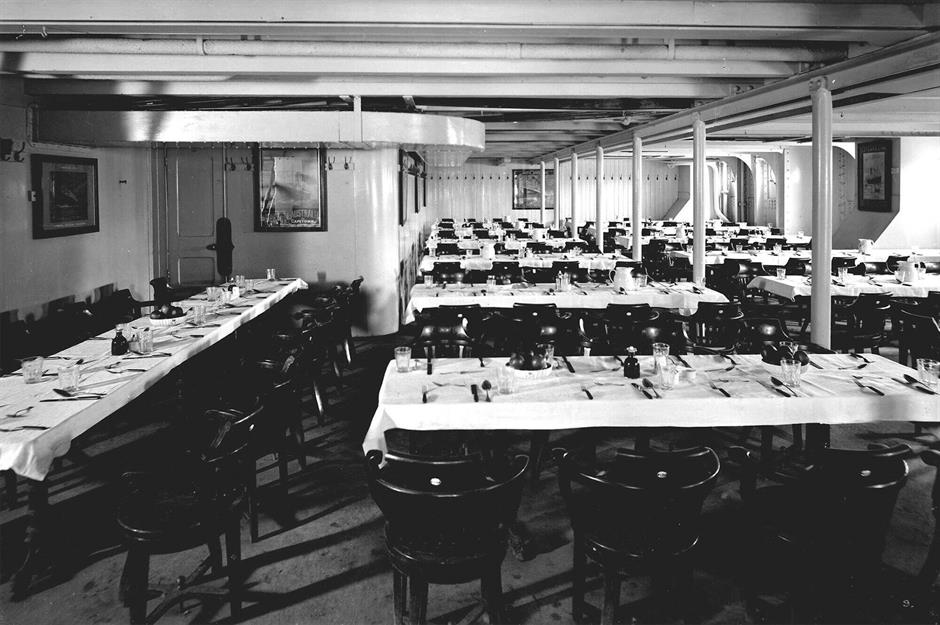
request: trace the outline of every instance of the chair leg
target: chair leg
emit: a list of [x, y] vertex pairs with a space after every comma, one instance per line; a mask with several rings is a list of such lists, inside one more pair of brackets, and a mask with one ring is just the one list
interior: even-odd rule
[[128, 551], [121, 584], [125, 589], [124, 598], [124, 603], [129, 607], [131, 625], [146, 623], [148, 594], [149, 564], [149, 553], [144, 549], [133, 544]]
[[3, 471], [4, 479], [4, 498], [6, 501], [6, 506], [8, 509], [12, 509], [16, 507], [18, 502], [17, 485], [17, 475], [11, 470]]
[[248, 463], [247, 492], [250, 538], [252, 543], [256, 542], [259, 538], [258, 503], [257, 482], [257, 473], [254, 461]]
[[489, 574], [482, 578], [481, 583], [481, 590], [491, 625], [497, 625], [502, 622], [502, 596], [501, 573], [501, 564], [497, 563]]
[[428, 597], [428, 582], [424, 580], [412, 577], [410, 580], [410, 602], [409, 611], [412, 625], [424, 625], [426, 622], [426, 616]]
[[601, 620], [601, 625], [611, 625], [615, 622], [616, 612], [619, 606], [620, 592], [620, 579], [616, 571], [605, 571], [604, 576], [604, 602]]
[[395, 625], [404, 625], [405, 621], [408, 583], [408, 577], [393, 567], [393, 588]]
[[209, 550], [211, 570], [215, 574], [221, 574], [223, 570], [222, 553], [219, 537], [212, 537], [207, 542], [207, 546]]
[[574, 537], [573, 545], [572, 594], [572, 617], [576, 623], [582, 622], [584, 611], [585, 581], [586, 577], [586, 556], [584, 550], [583, 540], [576, 530]]
[[531, 468], [530, 481], [533, 487], [538, 484], [545, 450], [548, 444], [550, 433], [544, 430], [533, 431], [530, 438], [529, 461]]
[[227, 560], [230, 609], [233, 618], [238, 618], [241, 613], [241, 602], [243, 577], [240, 530], [240, 515], [234, 514], [225, 532], [226, 552]]

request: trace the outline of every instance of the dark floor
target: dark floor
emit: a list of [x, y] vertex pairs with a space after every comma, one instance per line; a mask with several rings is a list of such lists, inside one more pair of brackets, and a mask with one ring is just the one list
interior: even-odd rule
[[[241, 621], [255, 623], [392, 623], [392, 573], [383, 551], [382, 519], [366, 487], [360, 443], [373, 413], [381, 377], [398, 336], [358, 340], [358, 357], [345, 377], [350, 384], [343, 393], [332, 393], [328, 422], [319, 428], [312, 417], [306, 421], [310, 464], [304, 472], [293, 463], [289, 499], [262, 513], [262, 540], [249, 544], [246, 523], [243, 527], [243, 555], [249, 571], [249, 602]], [[82, 467], [60, 469], [51, 479], [55, 527], [49, 531], [60, 538], [56, 551], [57, 575], [40, 581], [38, 591], [26, 600], [11, 603], [7, 584], [0, 594], [0, 624], [128, 623], [127, 611], [118, 600], [118, 585], [125, 554], [112, 530], [108, 492], [109, 475], [135, 454], [134, 449], [152, 447], [159, 440], [160, 418], [147, 418], [145, 427], [136, 423], [112, 424], [107, 435], [87, 442], [85, 453], [105, 460]], [[557, 486], [554, 466], [549, 463], [535, 488], [527, 486], [519, 514], [531, 539], [531, 558], [522, 562], [510, 554], [503, 565], [503, 582], [512, 623], [570, 623], [571, 532]], [[696, 610], [705, 623], [750, 622], [741, 597], [742, 567], [741, 519], [734, 472], [728, 469], [708, 499], [696, 575]], [[921, 566], [933, 529], [930, 507], [931, 470], [915, 458], [911, 463], [911, 478], [898, 500], [884, 556], [889, 575], [903, 582]], [[907, 443], [917, 451], [937, 441], [933, 433], [914, 438], [912, 426], [903, 422], [833, 428], [833, 445], [860, 448], [872, 442]], [[479, 598], [479, 584], [431, 587], [428, 617], [436, 623], [457, 622]], [[1, 569], [6, 576], [15, 562], [24, 519], [23, 506], [0, 514]], [[151, 567], [151, 582], [171, 583], [204, 556], [199, 549], [183, 554], [155, 557]], [[229, 621], [227, 604], [190, 602], [181, 612], [174, 610], [164, 616], [161, 623]], [[720, 452], [741, 436], [737, 430], [703, 432]], [[648, 581], [641, 579], [624, 583], [622, 602], [644, 595]], [[605, 446], [632, 445], [631, 432], [605, 431]], [[686, 432], [668, 431], [656, 436], [663, 442]], [[593, 584], [592, 602], [600, 604], [600, 588]], [[780, 429], [778, 445], [787, 444], [788, 431]], [[553, 434], [553, 442], [564, 443], [566, 432]], [[527, 438], [519, 433], [519, 449], [527, 448]], [[261, 480], [272, 479], [274, 470], [267, 470]]]

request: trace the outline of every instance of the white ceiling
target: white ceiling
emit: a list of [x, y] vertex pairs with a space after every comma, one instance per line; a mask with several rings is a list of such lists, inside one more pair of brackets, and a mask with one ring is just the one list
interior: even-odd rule
[[[351, 110], [357, 95], [364, 111], [403, 111], [471, 117], [486, 123], [486, 159], [532, 159], [770, 84], [940, 30], [940, 2], [860, 2], [694, 1], [690, 0], [545, 2], [540, 0], [441, 2], [434, 0], [379, 0], [326, 2], [187, 0], [66, 2], [5, 0], [0, 15], [0, 71], [25, 77], [27, 89], [45, 109], [192, 110], [241, 109]], [[838, 137], [940, 133], [938, 92], [921, 74], [888, 100], [839, 105], [833, 129]], [[799, 140], [810, 134], [807, 112], [714, 132], [723, 139]]]

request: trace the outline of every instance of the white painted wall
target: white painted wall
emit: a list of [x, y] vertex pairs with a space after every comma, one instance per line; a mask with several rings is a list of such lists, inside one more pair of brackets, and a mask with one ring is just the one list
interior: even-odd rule
[[[491, 165], [467, 164], [457, 168], [431, 168], [428, 202], [440, 216], [451, 216], [458, 219], [469, 217], [485, 219], [510, 215], [537, 220], [539, 210], [512, 211], [512, 170], [531, 168], [537, 170], [537, 166], [513, 164], [495, 166]], [[605, 220], [629, 217], [632, 207], [632, 159], [606, 158], [604, 163], [603, 200], [602, 215]], [[648, 159], [644, 164], [644, 200], [645, 214], [652, 219], [662, 218], [677, 196], [679, 170]], [[578, 224], [595, 219], [596, 191], [595, 162], [593, 158], [581, 158], [578, 163], [579, 177], [577, 184]], [[562, 162], [560, 168], [560, 208], [562, 217], [570, 216], [571, 197], [570, 162]], [[552, 221], [555, 212], [548, 210], [545, 221]]]
[[[151, 232], [151, 153], [148, 147], [97, 149], [44, 144], [28, 145], [22, 163], [0, 161], [0, 281], [0, 311], [17, 310], [17, 318], [43, 315], [43, 305], [52, 300], [73, 295], [77, 301], [92, 296], [97, 287], [112, 283], [118, 288], [129, 288], [138, 299], [149, 299], [152, 259]], [[100, 232], [45, 239], [32, 239], [32, 207], [26, 195], [31, 186], [29, 156], [36, 153], [98, 158], [99, 216]], [[19, 80], [3, 77], [0, 83], [0, 136], [20, 142], [26, 139], [26, 98]]]

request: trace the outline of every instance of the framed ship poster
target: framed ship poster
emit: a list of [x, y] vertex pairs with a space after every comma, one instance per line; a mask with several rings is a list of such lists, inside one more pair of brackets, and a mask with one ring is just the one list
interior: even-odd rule
[[892, 179], [891, 172], [892, 155], [891, 151], [892, 143], [886, 140], [881, 140], [857, 144], [856, 154], [857, 164], [858, 209], [864, 211], [891, 212]]
[[320, 231], [327, 231], [325, 149], [293, 149], [256, 147], [256, 181], [255, 232]]
[[542, 194], [545, 193], [545, 209], [554, 209], [555, 200], [554, 195], [554, 169], [545, 169], [545, 190], [541, 186], [541, 169], [513, 169], [512, 174], [512, 210], [536, 210], [541, 208], [541, 202]]
[[32, 189], [30, 194], [33, 206], [33, 238], [38, 239], [65, 236], [99, 231], [97, 159], [35, 154], [31, 156]]

